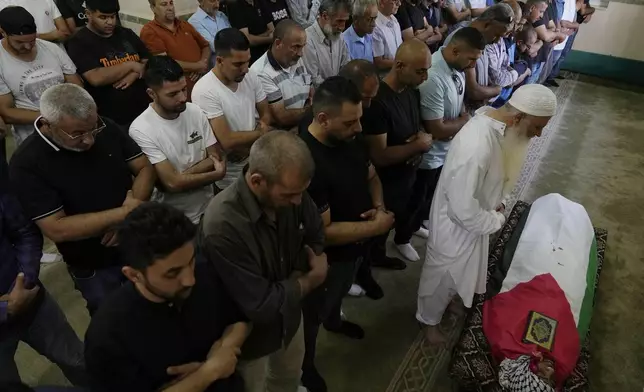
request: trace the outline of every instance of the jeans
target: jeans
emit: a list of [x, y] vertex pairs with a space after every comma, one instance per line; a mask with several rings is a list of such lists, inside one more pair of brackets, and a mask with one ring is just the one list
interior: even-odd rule
[[20, 377], [14, 359], [15, 353], [19, 342], [23, 341], [57, 365], [72, 384], [80, 386], [89, 386], [88, 377], [85, 372], [83, 344], [69, 324], [61, 309], [44, 287], [40, 287], [43, 296], [42, 301], [38, 303], [33, 316], [25, 320], [18, 319], [13, 323], [5, 326], [0, 337], [0, 383], [20, 382]]
[[560, 74], [561, 66], [564, 62], [567, 55], [572, 49], [577, 32], [576, 31], [573, 35], [569, 36], [565, 46], [553, 68], [550, 77], [554, 79]]
[[537, 63], [533, 65], [531, 69], [532, 73], [531, 74], [526, 80], [524, 84], [532, 84], [536, 83], [539, 78], [541, 71], [543, 67], [544, 63]]
[[420, 229], [422, 222], [428, 218], [433, 197], [442, 168], [442, 167], [430, 170], [422, 169], [418, 169], [415, 184], [414, 182], [413, 192], [409, 200], [408, 207], [410, 211], [408, 220], [402, 225], [396, 229], [395, 240], [395, 244], [402, 244], [409, 243], [414, 232]]
[[556, 50], [558, 51], [553, 51], [552, 56], [553, 67], [552, 68], [550, 74], [547, 79], [548, 80], [552, 80], [557, 76], [559, 72], [558, 68], [558, 64], [564, 50]]
[[121, 266], [115, 266], [99, 269], [86, 269], [70, 266], [68, 266], [68, 270], [74, 282], [75, 288], [80, 291], [87, 304], [87, 308], [91, 316], [95, 313], [102, 301], [112, 292], [121, 286], [125, 280], [125, 278], [121, 271]]

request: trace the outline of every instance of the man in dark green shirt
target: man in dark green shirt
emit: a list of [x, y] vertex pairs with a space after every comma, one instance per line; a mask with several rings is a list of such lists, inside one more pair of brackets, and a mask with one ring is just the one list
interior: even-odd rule
[[294, 134], [281, 131], [272, 131], [258, 139], [251, 148], [248, 165], [239, 179], [215, 197], [205, 212], [199, 237], [199, 246], [203, 255], [214, 267], [233, 299], [253, 325], [253, 331], [242, 348], [242, 357], [238, 369], [244, 379], [247, 391], [296, 390], [300, 380], [300, 373], [304, 352], [304, 346], [301, 322], [301, 299], [324, 282], [328, 266], [324, 250], [324, 231], [322, 221], [315, 204], [306, 192], [314, 171], [314, 163], [306, 144]]

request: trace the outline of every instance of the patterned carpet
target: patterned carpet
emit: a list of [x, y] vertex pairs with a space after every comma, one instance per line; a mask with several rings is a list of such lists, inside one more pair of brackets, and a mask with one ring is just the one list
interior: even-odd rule
[[[450, 351], [431, 347], [425, 342], [423, 333], [419, 332], [418, 336], [410, 347], [389, 385], [386, 392], [426, 392], [433, 391], [438, 379], [444, 380], [450, 358]], [[517, 201], [521, 199], [535, 175], [553, 137], [559, 128], [561, 118], [574, 87], [573, 81], [577, 80], [578, 74], [567, 74], [565, 79], [555, 91], [558, 103], [557, 112], [543, 132], [541, 138], [534, 138], [531, 142], [521, 174], [506, 206], [507, 214], [511, 211]], [[452, 348], [460, 334], [465, 320], [458, 320], [448, 317], [441, 324], [441, 329], [448, 334], [450, 344]], [[444, 386], [440, 391], [449, 391], [452, 387]]]

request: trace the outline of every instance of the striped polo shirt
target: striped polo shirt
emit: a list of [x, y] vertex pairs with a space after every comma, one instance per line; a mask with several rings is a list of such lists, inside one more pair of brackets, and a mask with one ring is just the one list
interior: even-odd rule
[[310, 74], [305, 70], [301, 57], [296, 64], [288, 68], [284, 68], [275, 60], [270, 49], [250, 67], [260, 79], [270, 105], [283, 100], [285, 109], [299, 109], [303, 108], [308, 97], [312, 84], [312, 79]]

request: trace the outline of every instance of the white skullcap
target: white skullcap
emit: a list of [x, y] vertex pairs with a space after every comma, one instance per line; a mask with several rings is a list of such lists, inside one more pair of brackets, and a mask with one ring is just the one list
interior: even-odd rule
[[555, 114], [557, 104], [555, 94], [548, 88], [539, 84], [529, 84], [520, 87], [514, 92], [508, 102], [513, 107], [521, 112], [534, 116], [543, 117], [551, 117]]

